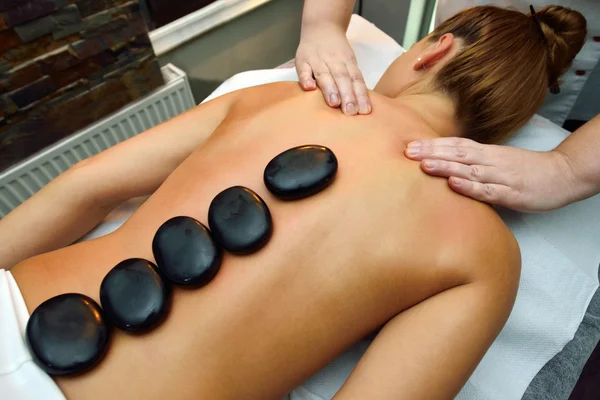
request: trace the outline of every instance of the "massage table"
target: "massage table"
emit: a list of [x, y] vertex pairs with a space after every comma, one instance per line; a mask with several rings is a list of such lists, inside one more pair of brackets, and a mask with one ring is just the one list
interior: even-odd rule
[[[522, 252], [522, 273], [518, 295], [513, 311], [506, 325], [458, 396], [459, 400], [511, 400], [521, 399], [530, 382], [548, 361], [559, 353], [573, 337], [598, 286], [598, 266], [600, 262], [600, 195], [555, 211], [542, 214], [525, 214], [499, 208], [497, 210], [517, 238]], [[368, 86], [372, 88], [390, 63], [404, 51], [396, 42], [372, 24], [354, 14], [347, 32]], [[285, 398], [291, 400], [319, 400], [330, 399], [344, 382], [370, 343], [365, 339], [355, 345]], [[570, 133], [539, 116], [534, 116], [522, 130], [505, 144], [537, 151], [547, 151], [557, 146]], [[271, 82], [297, 80], [293, 64], [289, 63], [278, 69], [246, 72], [236, 75], [221, 85], [206, 101], [233, 90]], [[132, 199], [108, 215], [104, 222], [86, 236], [83, 240], [99, 237], [115, 230], [140, 206], [144, 199]]]

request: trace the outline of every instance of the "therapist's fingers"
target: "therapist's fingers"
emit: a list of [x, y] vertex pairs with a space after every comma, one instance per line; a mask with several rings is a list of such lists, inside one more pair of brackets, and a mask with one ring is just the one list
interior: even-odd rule
[[357, 114], [358, 110], [356, 98], [354, 94], [354, 89], [352, 80], [349, 72], [345, 64], [336, 62], [328, 64], [332, 74], [332, 76], [339, 91], [341, 99], [341, 107], [343, 112], [348, 115], [353, 115]]
[[304, 62], [300, 62], [296, 59], [296, 67], [299, 79], [299, 83], [303, 90], [307, 90], [308, 91], [316, 89], [316, 82], [313, 78], [313, 72], [311, 67], [308, 63]]
[[507, 186], [498, 184], [484, 183], [470, 181], [465, 179], [453, 177], [449, 179], [449, 186], [456, 192], [474, 199], [491, 204], [499, 204], [513, 208], [518, 209], [519, 205], [514, 202], [520, 196], [511, 188]]
[[464, 164], [474, 164], [489, 165], [490, 153], [493, 152], [488, 149], [489, 146], [478, 148], [447, 146], [439, 146], [419, 146], [407, 147], [405, 150], [405, 154], [407, 158], [418, 161], [426, 159], [433, 159], [450, 161], [463, 163]]
[[470, 139], [455, 137], [443, 137], [445, 138], [426, 139], [413, 141], [407, 144], [407, 147], [412, 147], [427, 146], [431, 147], [440, 146], [450, 146], [454, 147], [471, 148], [482, 149], [486, 146]]
[[353, 86], [354, 93], [357, 101], [358, 107], [358, 113], [364, 115], [369, 114], [372, 108], [368, 94], [368, 90], [363, 76], [358, 66], [355, 61], [346, 64]]
[[333, 107], [337, 107], [341, 105], [341, 100], [339, 92], [337, 86], [329, 68], [324, 62], [320, 61], [318, 62], [316, 61], [310, 65], [314, 66], [313, 67], [313, 74], [316, 79], [318, 87], [322, 90], [325, 100], [329, 106]]
[[423, 171], [430, 175], [442, 177], [454, 177], [482, 183], [492, 183], [497, 184], [510, 185], [510, 181], [509, 176], [500, 169], [494, 166], [479, 165], [475, 164], [471, 165], [466, 165], [461, 163], [438, 160], [425, 159], [421, 163], [421, 167]]

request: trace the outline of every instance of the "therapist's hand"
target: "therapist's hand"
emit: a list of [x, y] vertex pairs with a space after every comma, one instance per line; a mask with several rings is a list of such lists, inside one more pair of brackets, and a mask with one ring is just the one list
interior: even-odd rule
[[422, 170], [429, 175], [449, 178], [449, 185], [454, 191], [477, 200], [525, 212], [539, 212], [557, 209], [574, 201], [573, 180], [567, 162], [561, 153], [553, 151], [547, 152], [536, 152], [505, 146], [483, 145], [468, 139], [456, 138], [440, 138], [409, 143], [404, 153], [410, 159], [420, 161]]
[[340, 107], [346, 115], [367, 114], [371, 113], [371, 106], [365, 82], [357, 64], [355, 55], [346, 37], [344, 30], [334, 25], [322, 25], [303, 32], [297, 52], [295, 61], [301, 87], [305, 90], [314, 90], [318, 86], [322, 91], [328, 105], [332, 107]]

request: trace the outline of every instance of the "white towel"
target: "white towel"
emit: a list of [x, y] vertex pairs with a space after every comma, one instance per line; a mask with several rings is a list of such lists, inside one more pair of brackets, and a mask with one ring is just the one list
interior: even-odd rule
[[[523, 214], [500, 209], [501, 215], [516, 237], [521, 247], [523, 263], [521, 283], [514, 309], [505, 327], [457, 398], [461, 400], [516, 400], [521, 398], [528, 385], [543, 365], [562, 349], [573, 336], [598, 285], [597, 274], [600, 254], [600, 195], [551, 213], [541, 214]], [[348, 34], [369, 87], [373, 87], [387, 67], [404, 49], [368, 21], [353, 15]], [[368, 346], [368, 342], [361, 342], [314, 376], [300, 388], [288, 395], [291, 400], [315, 400], [330, 399], [341, 386]], [[537, 115], [507, 144], [534, 150], [548, 150], [554, 148], [569, 133]], [[218, 88], [207, 100], [234, 90], [277, 81], [298, 80], [294, 69], [279, 69], [247, 72], [236, 75]], [[117, 212], [118, 221], [109, 228], [101, 227], [88, 237], [95, 237], [107, 233], [124, 221], [126, 216]]]
[[25, 335], [26, 325], [29, 318], [29, 314], [24, 300], [16, 283], [10, 272], [0, 269], [0, 400], [66, 400], [54, 380], [39, 367], [34, 362], [26, 343]]

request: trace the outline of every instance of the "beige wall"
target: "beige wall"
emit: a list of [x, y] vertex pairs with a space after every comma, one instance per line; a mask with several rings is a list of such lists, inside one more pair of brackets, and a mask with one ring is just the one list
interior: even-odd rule
[[159, 58], [161, 65], [172, 63], [185, 71], [188, 75], [196, 102], [200, 102], [225, 80], [239, 72], [256, 69], [273, 68], [293, 58], [299, 39], [303, 0], [274, 0], [262, 6], [181, 46]]
[[371, 22], [398, 42], [402, 44], [409, 15], [411, 0], [363, 0], [363, 5], [362, 16]]

